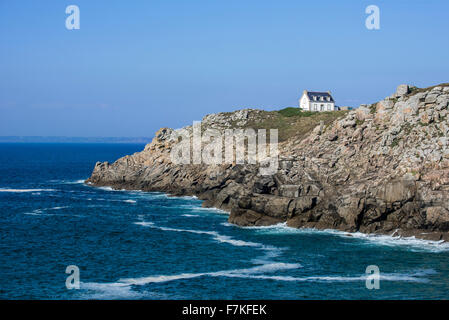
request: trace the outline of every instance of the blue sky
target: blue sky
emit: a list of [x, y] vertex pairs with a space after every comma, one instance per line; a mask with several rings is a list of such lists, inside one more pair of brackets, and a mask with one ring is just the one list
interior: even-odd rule
[[[12, 0], [0, 0], [0, 135], [117, 136], [152, 136], [157, 129], [165, 126], [177, 128], [201, 119], [205, 114], [251, 107], [272, 110], [295, 105], [303, 90], [331, 90], [338, 105], [356, 106], [377, 101], [392, 93], [399, 83], [408, 83], [423, 87], [449, 81], [449, 18], [449, 2], [444, 0], [416, 1], [407, 0], [370, 1], [326, 0], [302, 1], [227, 0], [157, 1]], [[72, 4], [80, 6], [81, 30], [66, 30], [65, 25], [65, 7]], [[365, 29], [365, 8], [372, 3], [380, 8], [381, 29], [374, 31]]]

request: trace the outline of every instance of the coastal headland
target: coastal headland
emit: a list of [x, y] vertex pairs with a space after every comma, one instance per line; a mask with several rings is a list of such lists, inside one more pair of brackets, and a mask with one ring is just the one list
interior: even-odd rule
[[[120, 189], [166, 192], [173, 195], [194, 195], [203, 200], [203, 206], [220, 208], [229, 212], [229, 222], [242, 226], [263, 226], [286, 222], [288, 226], [299, 228], [333, 229], [351, 232], [375, 233], [399, 236], [413, 236], [423, 239], [449, 241], [449, 83], [423, 89], [404, 85], [399, 86], [394, 94], [378, 102], [347, 111], [323, 112], [304, 112], [292, 108], [276, 111], [250, 109], [206, 115], [201, 122], [201, 130], [214, 130], [219, 133], [231, 129], [278, 129], [277, 170], [269, 175], [260, 175], [261, 163], [173, 163], [172, 152], [179, 141], [175, 138], [177, 131], [169, 128], [161, 128], [143, 151], [119, 159], [113, 163], [98, 162], [87, 182], [95, 186], [109, 186]], [[178, 130], [193, 132], [193, 125]], [[202, 141], [200, 148], [207, 148], [209, 141]]]

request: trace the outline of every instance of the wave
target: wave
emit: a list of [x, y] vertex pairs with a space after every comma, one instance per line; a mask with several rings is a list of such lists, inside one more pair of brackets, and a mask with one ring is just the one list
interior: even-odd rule
[[16, 189], [0, 188], [0, 192], [17, 193], [37, 192], [51, 192], [56, 191], [58, 190], [52, 189]]
[[128, 203], [136, 203], [136, 200], [133, 200], [129, 199], [127, 200], [123, 200], [123, 202]]
[[185, 199], [192, 200], [196, 200], [199, 198], [196, 196], [177, 196], [167, 195], [168, 198], [172, 198]]
[[205, 231], [199, 230], [181, 229], [158, 226], [151, 222], [139, 221], [141, 222], [135, 222], [135, 224], [140, 225], [145, 227], [149, 227], [165, 231], [180, 232], [184, 232], [198, 234], [203, 234], [211, 236], [213, 240], [222, 243], [227, 243], [236, 246], [244, 246], [264, 248], [267, 247], [260, 243], [251, 242], [240, 240], [236, 240], [229, 236], [222, 235], [215, 231]]
[[[249, 279], [254, 280], [294, 282], [355, 282], [366, 281], [369, 276], [365, 274], [357, 275], [307, 275], [301, 276], [277, 274], [278, 272], [291, 271], [302, 268], [302, 264], [273, 261], [285, 248], [280, 248], [260, 243], [246, 241], [235, 239], [229, 236], [220, 234], [215, 231], [211, 231], [184, 229], [156, 226], [153, 222], [141, 221], [134, 222], [135, 224], [165, 231], [176, 232], [183, 232], [208, 235], [216, 242], [230, 244], [236, 246], [243, 246], [252, 247], [258, 250], [262, 250], [265, 253], [261, 257], [251, 260], [254, 266], [243, 268], [208, 272], [184, 273], [164, 275], [154, 275], [142, 277], [130, 278], [122, 278], [115, 282], [110, 284], [95, 284], [104, 290], [108, 290], [114, 293], [121, 293], [123, 290], [123, 297], [126, 298], [133, 294], [130, 290], [134, 285], [141, 286], [156, 283], [163, 283], [181, 280], [188, 280], [203, 277], [219, 277]], [[428, 282], [426, 276], [436, 273], [431, 269], [429, 270], [419, 270], [415, 272], [407, 273], [387, 273], [378, 275], [381, 281], [398, 282]], [[284, 226], [261, 227], [265, 230], [284, 228]], [[295, 232], [301, 232], [294, 228]], [[143, 219], [142, 215], [138, 219]]]
[[69, 206], [59, 206], [50, 208], [42, 209], [44, 210], [59, 210], [63, 209], [70, 208]]
[[182, 214], [181, 216], [188, 217], [199, 217], [199, 215], [186, 214]]
[[[288, 281], [293, 282], [352, 282], [365, 281], [369, 278], [367, 275], [355, 276], [308, 276], [304, 277], [284, 276], [257, 275], [233, 273], [221, 275], [223, 276], [239, 278], [243, 278], [263, 280]], [[425, 283], [429, 280], [405, 274], [387, 274], [379, 276], [379, 280], [387, 281], [392, 282], [404, 282]]]
[[300, 229], [289, 227], [286, 222], [270, 226], [245, 227], [235, 226], [235, 227], [247, 229], [253, 229], [264, 234], [324, 234], [337, 236], [346, 238], [350, 237], [355, 239], [362, 240], [365, 244], [380, 245], [393, 247], [397, 246], [407, 248], [413, 251], [428, 251], [437, 253], [449, 251], [449, 243], [442, 241], [444, 240], [437, 241], [418, 239], [413, 236], [411, 237], [403, 237], [390, 235], [367, 234], [359, 232], [348, 232], [329, 229], [321, 230], [310, 228], [300, 228]]
[[274, 263], [261, 266], [257, 266], [252, 268], [240, 269], [227, 270], [214, 272], [192, 273], [184, 273], [173, 275], [162, 275], [145, 277], [120, 279], [118, 283], [126, 284], [131, 285], [143, 285], [151, 283], [157, 283], [168, 282], [178, 280], [190, 279], [200, 277], [207, 276], [218, 277], [222, 276], [225, 277], [229, 276], [230, 277], [239, 275], [240, 276], [248, 276], [252, 274], [259, 274], [265, 272], [274, 272], [284, 270], [290, 270], [299, 268], [303, 267], [299, 264], [279, 263]]
[[79, 180], [72, 181], [70, 182], [66, 182], [69, 184], [84, 184], [84, 183], [86, 179], [81, 179]]
[[[119, 286], [130, 285], [144, 285], [152, 283], [161, 283], [179, 280], [184, 280], [207, 276], [214, 277], [245, 278], [250, 279], [284, 281], [307, 282], [353, 282], [366, 281], [370, 275], [355, 275], [351, 276], [329, 275], [320, 275], [299, 277], [295, 276], [269, 275], [263, 273], [273, 273], [277, 271], [294, 270], [302, 267], [300, 264], [286, 263], [274, 263], [261, 266], [257, 266], [252, 268], [236, 269], [212, 272], [192, 273], [183, 273], [171, 275], [160, 275], [144, 277], [120, 279], [115, 285]], [[393, 282], [407, 282], [424, 283], [429, 281], [421, 276], [430, 273], [419, 271], [411, 274], [397, 273], [379, 274], [379, 280]]]
[[231, 227], [236, 226], [228, 222], [223, 222], [219, 224], [226, 227]]
[[104, 187], [95, 187], [98, 189], [106, 191], [121, 191], [119, 190], [114, 189], [111, 187], [108, 186]]
[[[71, 207], [67, 206], [56, 206], [58, 207], [54, 207], [46, 208], [36, 209], [31, 212], [27, 212], [23, 213], [26, 215], [39, 216], [51, 216], [56, 215], [52, 213], [48, 213], [48, 211], [52, 211], [66, 209]], [[78, 215], [70, 215], [73, 216], [80, 216]]]
[[[240, 247], [251, 247], [263, 251], [263, 254], [260, 256], [251, 260], [252, 264], [262, 265], [269, 264], [273, 263], [273, 259], [277, 258], [284, 252], [285, 248], [277, 247], [260, 243], [241, 240], [238, 240], [226, 235], [223, 235], [215, 231], [207, 231], [197, 230], [181, 229], [166, 227], [157, 226], [153, 223], [144, 221], [135, 222], [135, 224], [146, 227], [149, 227], [165, 231], [180, 232], [187, 232], [197, 234], [203, 234], [211, 236], [212, 240], [222, 243], [229, 244], [233, 246]], [[138, 217], [141, 219], [143, 217]]]
[[115, 282], [111, 283], [103, 283], [87, 282], [89, 283], [80, 282], [80, 289], [91, 291], [95, 292], [89, 295], [89, 299], [110, 299], [119, 298], [132, 299], [141, 298], [142, 294], [132, 290], [132, 289], [128, 284]]
[[[415, 238], [414, 236], [410, 237], [404, 237], [389, 235], [382, 235], [366, 234], [358, 232], [354, 233], [349, 233], [349, 235], [355, 238], [368, 241], [372, 243], [379, 244], [387, 246], [401, 246], [408, 247], [415, 251], [417, 250], [420, 251], [429, 251], [437, 253], [440, 252], [445, 252], [449, 251], [449, 243], [442, 240], [440, 241], [436, 241], [420, 239]], [[348, 235], [343, 234], [344, 237]]]
[[23, 214], [28, 215], [37, 216], [44, 215], [43, 211], [39, 209], [35, 210], [31, 212], [26, 212]]
[[[273, 263], [251, 268], [241, 269], [236, 269], [212, 272], [192, 273], [184, 273], [169, 275], [161, 275], [133, 278], [124, 278], [112, 283], [81, 283], [80, 288], [86, 290], [96, 292], [88, 297], [92, 299], [100, 299], [123, 298], [127, 299], [145, 297], [147, 294], [134, 291], [132, 286], [141, 286], [156, 283], [164, 283], [173, 281], [194, 279], [201, 277], [215, 277], [236, 278], [256, 280], [264, 280], [288, 282], [304, 282], [327, 283], [350, 282], [362, 282], [368, 280], [368, 275], [355, 275], [351, 276], [327, 275], [303, 276], [304, 277], [264, 274], [265, 273], [273, 273], [277, 271], [286, 271], [301, 268], [301, 265], [289, 263]], [[379, 281], [398, 282], [426, 283], [429, 280], [421, 277], [425, 275], [434, 273], [434, 270], [422, 270], [411, 274], [397, 273], [379, 274]]]
[[190, 204], [188, 205], [180, 205], [176, 207], [184, 209], [189, 209], [192, 211], [201, 211], [217, 213], [222, 214], [228, 214], [230, 213], [221, 209], [210, 207], [202, 207], [195, 204]]
[[76, 180], [50, 180], [48, 181], [52, 183], [69, 184], [84, 184], [84, 183], [86, 179], [80, 179]]

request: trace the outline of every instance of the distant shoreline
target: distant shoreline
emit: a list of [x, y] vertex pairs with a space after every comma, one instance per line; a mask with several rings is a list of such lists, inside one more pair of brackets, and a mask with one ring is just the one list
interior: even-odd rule
[[146, 144], [151, 142], [152, 138], [148, 137], [72, 137], [32, 136], [0, 136], [0, 143], [118, 143], [141, 144]]

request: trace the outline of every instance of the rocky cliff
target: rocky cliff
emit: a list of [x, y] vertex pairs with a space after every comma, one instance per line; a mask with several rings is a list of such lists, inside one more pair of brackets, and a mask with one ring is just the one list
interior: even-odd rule
[[196, 195], [204, 201], [202, 205], [216, 207], [230, 212], [229, 222], [244, 226], [274, 224], [284, 222], [293, 227], [329, 228], [350, 231], [403, 235], [435, 240], [449, 240], [449, 124], [448, 119], [449, 83], [424, 89], [401, 85], [393, 95], [375, 104], [361, 106], [353, 111], [308, 114], [299, 112], [272, 112], [249, 109], [205, 116], [201, 127], [222, 130], [233, 128], [279, 128], [279, 167], [274, 175], [260, 176], [258, 164], [237, 164], [233, 163], [217, 165], [193, 164], [173, 164], [170, 153], [176, 142], [172, 137], [173, 130], [168, 128], [160, 129], [151, 143], [141, 152], [120, 159], [113, 163], [97, 163], [88, 182], [98, 186], [111, 186], [118, 189], [136, 189], [148, 191], [163, 191], [175, 195]]

